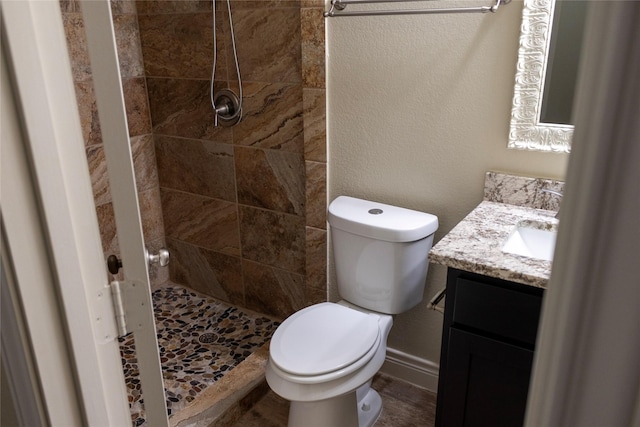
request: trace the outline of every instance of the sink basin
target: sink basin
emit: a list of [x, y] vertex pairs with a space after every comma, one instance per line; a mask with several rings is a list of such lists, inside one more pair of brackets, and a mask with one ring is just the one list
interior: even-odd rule
[[552, 261], [554, 252], [557, 234], [557, 224], [534, 221], [523, 221], [516, 226], [502, 247], [502, 251], [531, 258]]

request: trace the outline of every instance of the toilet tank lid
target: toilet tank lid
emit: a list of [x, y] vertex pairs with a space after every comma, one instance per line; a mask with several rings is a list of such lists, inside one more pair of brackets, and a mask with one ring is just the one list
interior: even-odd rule
[[392, 242], [410, 242], [419, 240], [435, 233], [438, 227], [438, 219], [435, 215], [408, 209], [346, 196], [339, 196], [329, 205], [328, 221], [331, 226], [361, 236]]

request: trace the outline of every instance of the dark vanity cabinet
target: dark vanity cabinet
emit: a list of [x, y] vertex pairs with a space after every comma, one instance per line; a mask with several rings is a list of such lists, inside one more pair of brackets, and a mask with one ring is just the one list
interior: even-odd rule
[[436, 427], [472, 427], [479, 426], [506, 427], [523, 425], [543, 292], [543, 289], [493, 278], [450, 268], [448, 273], [437, 404]]

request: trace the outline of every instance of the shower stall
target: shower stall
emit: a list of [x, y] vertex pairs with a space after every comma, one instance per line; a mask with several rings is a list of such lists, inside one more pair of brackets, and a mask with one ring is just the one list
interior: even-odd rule
[[[274, 322], [309, 304], [326, 300], [326, 164], [323, 4], [297, 1], [222, 1], [218, 3], [195, 1], [112, 1], [111, 6], [145, 245], [151, 253], [166, 247], [172, 256], [168, 267], [150, 266], [150, 274], [163, 370], [178, 372], [171, 385], [165, 384], [171, 417], [198, 398], [210, 384], [232, 369], [270, 336]], [[104, 146], [95, 100], [91, 64], [87, 53], [81, 1], [60, 1], [105, 259], [120, 252], [105, 161]], [[135, 354], [129, 337], [122, 339], [123, 364], [131, 379], [136, 375]], [[139, 407], [139, 385], [128, 383], [136, 425], [145, 422]], [[230, 112], [231, 120], [240, 119], [231, 126], [216, 126], [218, 117]], [[240, 95], [237, 105], [217, 97], [231, 92]], [[226, 345], [226, 349], [207, 347], [215, 343]], [[179, 349], [180, 339], [189, 345]], [[194, 378], [196, 371], [207, 379]], [[216, 13], [214, 51], [214, 9]]]

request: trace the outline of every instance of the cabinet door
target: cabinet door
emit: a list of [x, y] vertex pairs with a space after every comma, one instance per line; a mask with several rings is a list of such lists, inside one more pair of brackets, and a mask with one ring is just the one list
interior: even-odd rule
[[533, 351], [454, 328], [449, 328], [449, 336], [447, 374], [447, 382], [445, 386], [441, 425], [446, 426], [466, 427], [487, 426], [496, 427], [523, 426], [533, 355]]

